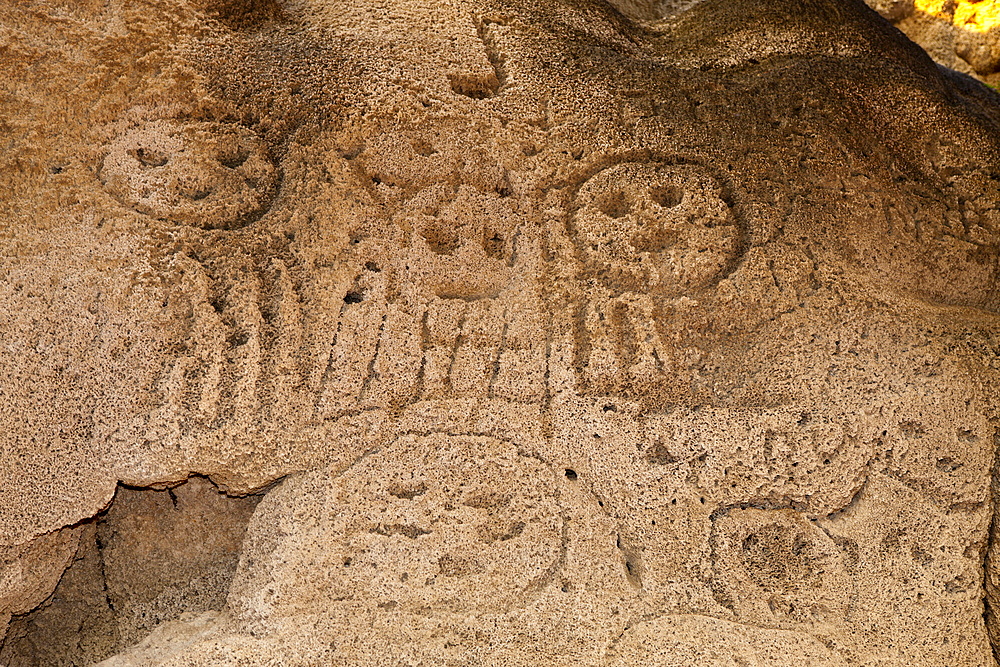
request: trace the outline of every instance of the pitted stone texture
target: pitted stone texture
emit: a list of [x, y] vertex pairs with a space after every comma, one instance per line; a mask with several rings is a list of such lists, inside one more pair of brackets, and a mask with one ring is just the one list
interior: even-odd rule
[[830, 537], [796, 512], [789, 510], [737, 509], [724, 512], [713, 520], [713, 590], [720, 603], [732, 609], [741, 622], [768, 627], [782, 627], [792, 629], [830, 631], [843, 622], [853, 597], [850, 582], [842, 562], [840, 550]]
[[[860, 660], [866, 655], [897, 655], [897, 659], [934, 664], [992, 665], [994, 658], [986, 633], [982, 609], [984, 540], [967, 544], [956, 538], [962, 531], [980, 534], [990, 521], [989, 503], [974, 503], [948, 506], [928, 499], [923, 493], [891, 477], [875, 472], [852, 503], [839, 512], [814, 522], [838, 544], [845, 568], [855, 582], [848, 617], [855, 620], [844, 627], [841, 637], [851, 636], [852, 653]], [[910, 607], [909, 614], [894, 616], [877, 611], [886, 605]], [[948, 636], [950, 641], [920, 644], [917, 638], [925, 635]], [[898, 637], [912, 637], [906, 645], [898, 644]], [[930, 599], [937, 600], [933, 608], [923, 602]]]
[[10, 666], [92, 664], [116, 653], [121, 647], [116, 620], [107, 600], [101, 553], [96, 540], [96, 522], [90, 522], [79, 528], [79, 546], [73, 560], [63, 574], [51, 596], [40, 606], [28, 613], [14, 619], [0, 652], [0, 663]]
[[149, 123], [124, 133], [110, 144], [100, 170], [100, 179], [105, 188], [125, 205], [155, 218], [203, 228], [231, 228], [245, 225], [261, 215], [272, 202], [278, 183], [278, 172], [263, 141], [241, 126], [231, 124], [162, 120]]
[[601, 170], [580, 187], [572, 224], [585, 266], [614, 292], [630, 291], [669, 296], [694, 293], [724, 277], [738, 256], [744, 235], [722, 193], [722, 185], [701, 169], [686, 165], [661, 165], [654, 162], [625, 162]]
[[731, 623], [708, 617], [692, 615], [664, 616], [664, 617], [638, 624], [624, 635], [615, 648], [615, 658], [609, 663], [615, 667], [641, 664], [656, 667], [685, 667], [692, 665], [711, 667], [841, 667], [850, 664], [825, 646], [816, 638], [804, 633], [767, 629]]
[[[865, 0], [866, 4], [916, 42], [938, 63], [995, 87], [1000, 83], [1000, 4], [993, 0]], [[610, 4], [629, 17], [652, 24], [676, 18], [679, 14], [705, 0], [609, 0]], [[808, 34], [799, 34], [797, 39], [788, 40], [788, 33], [772, 29], [770, 37], [775, 43], [773, 47], [778, 50], [789, 47], [788, 42], [812, 39]], [[731, 45], [737, 53], [743, 40], [736, 40]]]
[[[547, 584], [562, 557], [564, 528], [554, 476], [540, 461], [519, 455], [513, 445], [484, 439], [434, 437], [408, 438], [369, 456], [338, 477], [316, 474], [289, 481], [269, 496], [254, 521], [230, 602], [249, 628], [261, 620], [292, 615], [298, 606], [311, 603], [309, 590], [321, 591], [328, 604], [352, 606], [349, 600], [386, 605], [403, 612], [444, 611], [487, 613], [523, 605], [535, 590]], [[268, 524], [281, 526], [284, 534], [272, 545]], [[312, 496], [323, 499], [321, 505], [304, 503]]]
[[27, 613], [45, 600], [54, 588], [60, 577], [75, 555], [80, 537], [80, 529], [70, 529], [43, 535], [30, 542], [16, 546], [8, 546], [0, 550], [0, 629], [5, 630], [12, 616]]
[[175, 618], [184, 612], [199, 612], [222, 608], [236, 565], [247, 522], [257, 503], [258, 498], [227, 498], [205, 478], [193, 478], [171, 490], [155, 491], [120, 488], [107, 514], [99, 524], [97, 534], [100, 545], [106, 596], [115, 614], [120, 645], [128, 646], [139, 641], [161, 622]]
[[[285, 637], [307, 619], [339, 645], [336, 661], [387, 660], [401, 650], [426, 657], [467, 659], [488, 653], [511, 656], [531, 650], [552, 665], [579, 660], [589, 664], [603, 651], [593, 638], [607, 639], [625, 626], [620, 606], [636, 596], [626, 565], [614, 549], [614, 527], [600, 515], [598, 506], [569, 479], [538, 459], [519, 452], [514, 444], [489, 437], [435, 435], [406, 437], [366, 457], [340, 475], [313, 473], [288, 480], [268, 495], [252, 521], [229, 601], [237, 629]], [[589, 618], [557, 620], [576, 605], [586, 605]]]
[[[157, 626], [210, 609], [214, 613], [224, 608], [226, 596], [236, 565], [246, 524], [259, 497], [227, 498], [205, 478], [195, 478], [165, 490], [119, 488], [112, 505], [97, 519], [55, 534], [64, 540], [80, 539], [75, 555], [51, 596], [35, 609], [14, 618], [0, 653], [2, 664], [28, 666], [92, 664], [113, 655], [143, 639]], [[35, 576], [44, 576], [47, 570], [38, 563]]]
[[[165, 488], [197, 472], [242, 495], [288, 478], [256, 515], [228, 605], [215, 620], [185, 618], [149, 639], [172, 664], [283, 661], [289, 664], [604, 664], [628, 645], [643, 659], [697, 661], [698, 646], [711, 646], [720, 661], [822, 660], [882, 665], [991, 666], [982, 603], [997, 415], [997, 236], [1000, 112], [987, 89], [941, 69], [857, 0], [705, 0], [699, 3], [644, 3], [667, 19], [636, 21], [599, 0], [431, 0], [125, 3], [51, 1], [37, 7], [8, 3], [0, 30], [5, 45], [0, 182], [5, 222], [0, 259], [0, 405], [6, 412], [0, 434], [0, 535], [13, 547], [93, 516], [110, 501], [117, 483]], [[215, 136], [256, 144], [281, 176], [280, 194], [257, 200], [219, 161]], [[221, 206], [203, 217], [209, 187], [190, 191], [128, 154], [145, 127], [190, 166], [191, 184], [222, 178]], [[114, 143], [160, 197], [161, 213], [116, 199], [97, 179]], [[486, 465], [514, 476], [495, 511], [463, 505], [465, 478], [481, 485]], [[393, 496], [381, 468], [402, 480], [410, 469], [444, 481], [436, 495]], [[713, 618], [699, 631], [655, 619]], [[150, 554], [173, 531], [143, 530]], [[625, 640], [651, 623], [650, 642]], [[765, 557], [789, 553], [784, 571]]]

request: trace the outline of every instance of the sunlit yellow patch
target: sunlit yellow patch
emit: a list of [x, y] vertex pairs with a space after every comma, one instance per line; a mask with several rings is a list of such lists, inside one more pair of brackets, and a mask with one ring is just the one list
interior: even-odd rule
[[919, 11], [941, 17], [946, 17], [951, 18], [948, 14], [947, 7], [950, 3], [946, 0], [915, 0], [915, 8]]
[[966, 1], [960, 2], [955, 11], [954, 23], [961, 27], [980, 32], [985, 32], [1000, 25], [1000, 1], [994, 0], [980, 0], [977, 4]]
[[915, 0], [915, 8], [920, 11], [948, 21], [961, 28], [977, 32], [985, 32], [1000, 26], [1000, 0]]

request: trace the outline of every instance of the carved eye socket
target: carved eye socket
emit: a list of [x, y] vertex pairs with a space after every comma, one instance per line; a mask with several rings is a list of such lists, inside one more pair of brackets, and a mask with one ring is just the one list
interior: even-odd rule
[[236, 169], [243, 165], [249, 157], [249, 151], [242, 148], [234, 152], [224, 154], [220, 157], [219, 162], [228, 169]]
[[660, 186], [650, 188], [648, 192], [650, 199], [656, 204], [662, 208], [674, 208], [682, 203], [684, 194], [682, 189], [678, 187], [670, 185], [671, 186]]
[[461, 240], [456, 229], [444, 223], [433, 223], [425, 225], [421, 230], [419, 234], [423, 237], [431, 251], [439, 255], [451, 255], [458, 249], [461, 244]]
[[130, 152], [131, 155], [144, 166], [153, 168], [165, 166], [168, 161], [168, 157], [163, 153], [143, 147], [140, 147]]
[[601, 195], [595, 200], [595, 204], [598, 209], [607, 216], [618, 220], [631, 212], [631, 205], [623, 191], [619, 190], [612, 190]]

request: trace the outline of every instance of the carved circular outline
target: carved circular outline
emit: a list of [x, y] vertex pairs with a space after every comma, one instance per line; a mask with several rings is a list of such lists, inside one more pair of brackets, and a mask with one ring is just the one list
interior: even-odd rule
[[581, 189], [597, 175], [616, 166], [629, 163], [651, 164], [660, 167], [688, 166], [698, 168], [720, 185], [720, 197], [727, 206], [738, 231], [736, 246], [733, 255], [722, 270], [716, 273], [713, 278], [691, 292], [697, 295], [713, 289], [723, 280], [733, 273], [742, 263], [751, 245], [751, 230], [745, 218], [745, 211], [733, 181], [721, 171], [710, 166], [702, 159], [690, 156], [664, 154], [648, 149], [639, 149], [607, 155], [568, 178], [554, 184], [557, 188], [568, 188], [564, 230], [573, 245], [577, 260], [582, 267], [586, 265], [578, 243], [575, 239], [576, 233], [573, 229], [573, 218], [582, 207], [578, 201]]
[[105, 190], [127, 207], [153, 218], [204, 229], [232, 229], [245, 226], [260, 218], [267, 211], [274, 199], [280, 182], [280, 171], [273, 161], [266, 143], [250, 130], [237, 124], [202, 121], [189, 122], [164, 118], [146, 123], [123, 133], [109, 143], [97, 175]]

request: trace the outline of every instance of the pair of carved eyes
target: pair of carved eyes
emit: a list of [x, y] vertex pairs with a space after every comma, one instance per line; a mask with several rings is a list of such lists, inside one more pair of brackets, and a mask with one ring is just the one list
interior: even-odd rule
[[[600, 171], [582, 184], [577, 193], [571, 229], [575, 241], [584, 251], [585, 261], [600, 266], [606, 278], [628, 289], [670, 284], [679, 289], [695, 288], [709, 282], [723, 270], [737, 250], [740, 232], [715, 180], [697, 166], [624, 161]], [[248, 129], [232, 124], [157, 120], [127, 132], [110, 144], [99, 174], [106, 190], [131, 209], [154, 218], [208, 229], [240, 227], [259, 218], [270, 207], [277, 190], [279, 172], [262, 140]], [[483, 243], [486, 250], [503, 242], [490, 237]], [[447, 242], [433, 250], [447, 253]]]
[[[237, 144], [219, 147], [224, 151], [214, 157], [219, 164], [228, 169], [236, 169], [243, 165], [249, 156], [249, 150], [245, 147]], [[127, 152], [144, 167], [157, 168], [165, 166], [170, 162], [170, 154], [141, 146]]]

